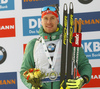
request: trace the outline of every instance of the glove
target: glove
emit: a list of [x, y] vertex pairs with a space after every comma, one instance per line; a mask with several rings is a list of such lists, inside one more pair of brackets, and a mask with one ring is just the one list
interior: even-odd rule
[[41, 87], [36, 87], [32, 86], [32, 89], [41, 89], [42, 87], [42, 85], [39, 86]]
[[68, 82], [66, 83], [67, 87], [65, 88], [73, 88], [71, 89], [75, 88], [73, 89], [79, 89], [83, 86], [84, 82], [84, 80], [81, 76], [80, 78], [74, 79], [68, 79]]
[[32, 86], [32, 89], [41, 89], [39, 88], [40, 87], [36, 88]]

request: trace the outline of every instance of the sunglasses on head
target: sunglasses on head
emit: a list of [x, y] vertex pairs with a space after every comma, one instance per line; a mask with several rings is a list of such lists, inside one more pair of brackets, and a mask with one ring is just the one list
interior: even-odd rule
[[48, 10], [49, 9], [51, 11], [56, 11], [56, 8], [51, 6], [47, 6], [42, 8], [42, 12]]

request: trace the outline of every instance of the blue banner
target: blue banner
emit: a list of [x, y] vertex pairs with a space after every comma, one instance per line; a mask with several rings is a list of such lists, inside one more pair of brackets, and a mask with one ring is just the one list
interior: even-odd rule
[[37, 8], [40, 8], [44, 6], [55, 4], [58, 4], [59, 6], [59, 0], [22, 0], [22, 9]]
[[17, 89], [17, 73], [15, 72], [11, 72], [7, 73], [0, 73], [0, 89]]
[[0, 0], [0, 11], [7, 10], [14, 10], [14, 0]]
[[29, 36], [34, 35], [38, 35], [38, 32], [41, 26], [41, 16], [34, 16], [32, 17], [23, 17], [23, 36]]
[[92, 40], [83, 40], [82, 42], [82, 46], [86, 55], [88, 59], [100, 59], [100, 39], [96, 39]]
[[82, 18], [82, 32], [86, 32], [95, 31], [100, 31], [100, 12], [88, 12], [86, 13], [78, 13], [74, 14], [74, 18], [79, 18], [77, 19]]

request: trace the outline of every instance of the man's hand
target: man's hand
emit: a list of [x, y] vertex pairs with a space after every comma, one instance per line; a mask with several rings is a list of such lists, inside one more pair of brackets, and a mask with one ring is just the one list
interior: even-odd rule
[[79, 89], [83, 86], [84, 82], [84, 80], [81, 76], [81, 78], [73, 79], [68, 79], [68, 80], [67, 84], [66, 82], [67, 88], [73, 88], [71, 89], [75, 88], [73, 89]]
[[32, 86], [32, 89], [41, 89], [39, 88], [40, 87], [36, 88]]

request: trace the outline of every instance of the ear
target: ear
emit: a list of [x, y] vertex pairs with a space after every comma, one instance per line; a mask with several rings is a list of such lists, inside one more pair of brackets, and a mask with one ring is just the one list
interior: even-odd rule
[[57, 26], [59, 24], [59, 20], [58, 19]]
[[41, 23], [43, 26], [42, 17], [41, 19]]
[[57, 24], [59, 24], [59, 18], [57, 18]]

